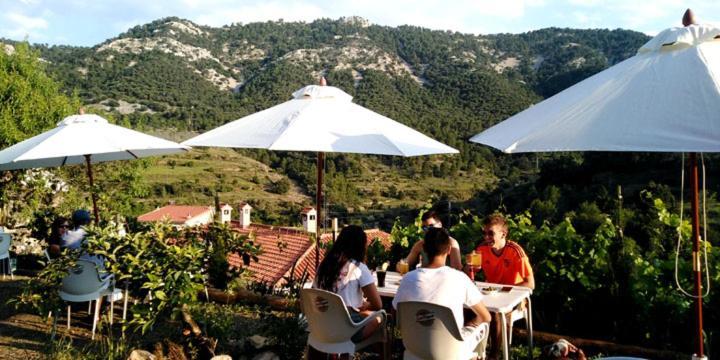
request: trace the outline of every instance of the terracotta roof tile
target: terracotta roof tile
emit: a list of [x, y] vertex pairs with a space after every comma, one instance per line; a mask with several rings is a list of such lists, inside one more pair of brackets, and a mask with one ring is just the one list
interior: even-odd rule
[[[248, 234], [253, 232], [255, 236], [255, 242], [262, 246], [263, 252], [258, 258], [258, 262], [251, 262], [247, 269], [253, 271], [253, 280], [274, 284], [283, 283], [285, 277], [289, 278], [292, 274], [293, 279], [299, 279], [306, 273], [310, 281], [315, 275], [315, 259], [316, 247], [312, 239], [311, 234], [299, 229], [278, 227], [252, 223], [248, 229], [242, 229], [237, 222], [231, 222], [238, 232]], [[389, 249], [389, 234], [378, 229], [365, 230], [369, 238], [379, 238]], [[242, 261], [237, 254], [230, 254], [229, 259], [230, 264], [234, 266], [242, 266]], [[325, 234], [320, 238], [323, 243], [330, 241], [332, 234]], [[321, 249], [319, 255], [319, 262], [324, 258], [325, 250]]]
[[207, 212], [212, 212], [213, 208], [209, 206], [196, 206], [174, 205], [169, 205], [154, 210], [138, 217], [137, 220], [143, 222], [149, 222], [162, 221], [167, 219], [174, 224], [183, 224], [188, 220], [204, 214]]

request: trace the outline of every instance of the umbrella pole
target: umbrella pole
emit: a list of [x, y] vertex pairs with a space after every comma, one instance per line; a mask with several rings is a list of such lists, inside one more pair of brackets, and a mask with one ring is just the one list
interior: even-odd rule
[[91, 155], [87, 154], [83, 156], [85, 156], [86, 162], [87, 173], [89, 180], [91, 195], [95, 220], [95, 224], [99, 226], [99, 214], [97, 204], [96, 195], [94, 189], [94, 184], [92, 171], [91, 160]]
[[320, 242], [321, 236], [320, 231], [322, 223], [322, 210], [323, 196], [322, 198], [323, 190], [324, 160], [325, 154], [322, 152], [317, 152], [317, 181], [316, 204], [317, 215], [316, 238], [315, 266], [317, 270], [319, 267], [319, 260]]
[[692, 260], [693, 272], [695, 276], [695, 303], [697, 322], [697, 335], [696, 353], [694, 358], [701, 359], [704, 357], [703, 325], [702, 302], [702, 284], [701, 280], [702, 276], [701, 269], [700, 246], [699, 208], [698, 179], [698, 174], [697, 153], [690, 153], [689, 158], [691, 170], [690, 173], [690, 180], [692, 188], [692, 233], [693, 243]]

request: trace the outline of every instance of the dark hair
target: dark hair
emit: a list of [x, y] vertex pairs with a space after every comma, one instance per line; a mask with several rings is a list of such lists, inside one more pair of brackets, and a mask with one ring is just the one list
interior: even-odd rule
[[365, 261], [367, 242], [367, 235], [361, 227], [356, 225], [350, 225], [343, 228], [330, 250], [329, 250], [320, 264], [317, 275], [317, 283], [320, 289], [336, 292], [335, 284], [342, 269], [349, 260], [355, 260], [361, 263]]
[[79, 210], [74, 211], [72, 215], [72, 218], [73, 226], [77, 228], [78, 227], [85, 225], [87, 225], [91, 222], [91, 218], [90, 214], [87, 210], [81, 209], [77, 209]]
[[51, 226], [51, 230], [49, 240], [48, 242], [51, 244], [55, 243], [60, 244], [61, 239], [60, 230], [61, 225], [65, 224], [66, 223], [70, 224], [69, 223], [68, 219], [64, 217], [57, 217], [53, 222]]
[[421, 216], [421, 221], [425, 222], [427, 220], [432, 218], [436, 220], [440, 221], [440, 219], [436, 212], [432, 210], [430, 210], [426, 212]]
[[430, 259], [431, 259], [439, 255], [447, 253], [450, 247], [450, 238], [449, 234], [446, 229], [440, 228], [430, 228], [426, 233], [424, 239], [423, 245], [423, 249]]

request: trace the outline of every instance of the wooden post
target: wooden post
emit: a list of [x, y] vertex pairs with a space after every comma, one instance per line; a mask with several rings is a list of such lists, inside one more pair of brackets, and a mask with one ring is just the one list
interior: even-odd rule
[[92, 170], [91, 161], [91, 157], [90, 153], [85, 155], [86, 163], [87, 173], [89, 180], [92, 201], [95, 220], [95, 225], [99, 225], [99, 215], [96, 196], [94, 188], [94, 184]]
[[320, 268], [319, 267], [319, 254], [320, 250], [321, 230], [323, 216], [322, 212], [323, 196], [323, 191], [324, 159], [324, 152], [317, 152], [317, 181], [316, 204], [317, 215], [316, 228], [316, 241], [315, 264], [316, 269]]

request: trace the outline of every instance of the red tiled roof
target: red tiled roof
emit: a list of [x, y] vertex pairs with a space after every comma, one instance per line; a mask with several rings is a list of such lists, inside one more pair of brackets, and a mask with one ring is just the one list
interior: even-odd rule
[[[239, 232], [245, 234], [254, 233], [255, 239], [255, 243], [262, 247], [262, 253], [258, 257], [259, 262], [251, 262], [247, 269], [253, 272], [253, 276], [254, 280], [276, 284], [293, 266], [296, 260], [300, 258], [313, 245], [310, 238], [310, 234], [302, 230], [264, 225], [260, 224], [251, 224], [247, 229], [242, 229], [238, 222], [234, 221], [230, 224]], [[231, 266], [242, 266], [242, 259], [236, 254], [231, 254], [228, 259]]]
[[162, 221], [167, 219], [174, 224], [183, 224], [188, 220], [204, 214], [209, 211], [212, 212], [214, 208], [207, 206], [197, 206], [175, 205], [168, 205], [149, 212], [138, 217], [137, 220], [143, 222], [149, 222]]
[[[251, 262], [247, 269], [252, 270], [254, 280], [274, 284], [285, 282], [284, 278], [292, 276], [296, 280], [307, 274], [309, 281], [315, 277], [315, 259], [316, 247], [312, 239], [311, 234], [299, 229], [278, 227], [259, 224], [252, 224], [246, 229], [242, 229], [238, 222], [234, 221], [230, 224], [238, 231], [244, 234], [255, 233], [255, 243], [261, 245], [263, 250], [262, 254], [258, 256], [258, 262]], [[390, 234], [377, 229], [365, 230], [370, 239], [379, 238], [388, 248]], [[242, 259], [236, 254], [232, 254], [227, 258], [231, 266], [242, 266]], [[330, 241], [332, 234], [325, 234], [320, 238], [323, 243]], [[319, 262], [324, 258], [325, 252], [322, 248], [319, 255]], [[278, 247], [278, 243], [283, 244]]]
[[313, 211], [316, 209], [313, 207], [304, 207], [301, 212], [301, 214], [305, 214], [311, 211]]

